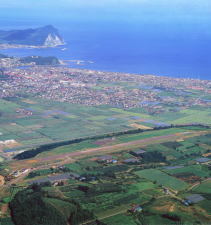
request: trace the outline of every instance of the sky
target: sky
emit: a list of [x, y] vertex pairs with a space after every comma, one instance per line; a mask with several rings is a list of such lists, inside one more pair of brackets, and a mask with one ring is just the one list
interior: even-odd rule
[[[211, 36], [210, 28], [211, 24], [211, 0], [130, 0], [53, 0], [0, 0], [0, 29], [12, 28], [14, 24], [21, 27], [24, 23], [24, 27], [39, 26], [49, 24], [53, 24], [57, 26], [67, 21], [76, 26], [80, 26], [81, 23], [85, 28], [86, 23], [105, 24], [130, 24], [134, 26], [137, 24], [161, 26], [165, 29], [165, 26], [169, 28], [171, 24], [174, 25], [192, 29], [195, 27], [205, 35]], [[8, 27], [2, 27], [5, 23]]]
[[89, 14], [91, 12], [98, 11], [104, 14], [111, 14], [115, 13], [120, 14], [133, 14], [137, 15], [141, 13], [146, 14], [160, 14], [160, 16], [170, 15], [175, 16], [187, 15], [200, 16], [208, 15], [211, 11], [211, 1], [209, 0], [156, 0], [58, 0], [0, 0], [0, 7], [1, 15], [12, 14], [16, 9], [16, 13], [12, 15], [16, 16], [22, 13], [29, 13], [32, 15], [41, 14], [38, 16], [51, 16], [51, 12], [57, 12], [57, 17], [62, 13], [64, 17], [69, 13], [76, 13], [85, 12]]
[[196, 29], [196, 35], [203, 34], [203, 37], [210, 40], [211, 32], [211, 0], [0, 0], [0, 29], [10, 29], [14, 27], [24, 28], [42, 26], [49, 24], [59, 27], [66, 22], [72, 27], [74, 26], [79, 30], [81, 25], [85, 30], [87, 25], [91, 30], [92, 23], [97, 29], [97, 26], [125, 26], [123, 25], [132, 26], [136, 29], [141, 26], [150, 27], [152, 28], [161, 27], [160, 32], [170, 32], [171, 28], [177, 28], [173, 34], [171, 35], [178, 35], [175, 32], [182, 32], [184, 37], [190, 28], [190, 30]]

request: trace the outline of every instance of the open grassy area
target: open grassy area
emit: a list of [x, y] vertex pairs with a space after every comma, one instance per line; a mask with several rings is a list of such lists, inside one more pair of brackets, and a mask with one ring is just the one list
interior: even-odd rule
[[166, 187], [168, 187], [174, 190], [179, 191], [186, 189], [189, 186], [186, 183], [171, 176], [156, 169], [147, 169], [145, 170], [137, 171], [136, 174], [141, 177], [143, 177], [152, 181], [157, 181], [155, 182]]
[[137, 224], [133, 219], [132, 217], [124, 215], [125, 214], [120, 214], [118, 215], [112, 216], [102, 220], [102, 222], [106, 223], [104, 224], [115, 225], [135, 225]]
[[166, 122], [178, 124], [187, 123], [197, 122], [202, 123], [211, 124], [211, 119], [209, 119], [211, 114], [210, 109], [208, 108], [203, 108], [203, 110], [192, 108], [194, 109], [188, 109], [182, 110], [173, 114], [174, 113], [167, 112], [169, 113], [165, 113], [155, 116], [155, 117], [157, 120], [166, 121]]
[[171, 128], [166, 130], [152, 131], [148, 131], [144, 133], [137, 134], [131, 135], [124, 135], [119, 138], [120, 141], [122, 141], [126, 142], [138, 140], [148, 138], [159, 136], [163, 136], [172, 134], [185, 132], [189, 129], [185, 128]]
[[129, 187], [135, 191], [137, 191], [142, 192], [142, 191], [156, 188], [157, 185], [152, 183], [153, 182], [144, 181], [146, 182], [138, 182], [135, 184], [131, 185], [131, 187]]
[[194, 192], [203, 193], [207, 194], [211, 194], [211, 180], [208, 180], [204, 182], [194, 188], [193, 189]]

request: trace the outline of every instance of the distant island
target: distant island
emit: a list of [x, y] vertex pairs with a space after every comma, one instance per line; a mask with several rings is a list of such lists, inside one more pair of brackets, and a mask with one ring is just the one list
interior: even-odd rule
[[66, 44], [56, 28], [51, 25], [46, 26], [34, 29], [16, 30], [4, 31], [0, 30], [0, 47], [3, 48], [15, 48], [28, 47], [33, 48], [54, 47]]

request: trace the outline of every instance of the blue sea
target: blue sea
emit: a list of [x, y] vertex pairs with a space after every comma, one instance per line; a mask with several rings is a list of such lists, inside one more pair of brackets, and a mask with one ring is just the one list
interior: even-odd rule
[[[45, 56], [56, 56], [61, 59], [68, 60], [81, 60], [80, 65], [72, 61], [69, 65], [73, 67], [107, 71], [122, 72], [142, 74], [151, 74], [175, 77], [180, 77], [202, 79], [211, 79], [211, 31], [210, 33], [211, 21], [210, 16], [205, 14], [201, 18], [198, 11], [186, 16], [185, 12], [179, 14], [176, 10], [174, 17], [167, 13], [162, 18], [162, 14], [155, 14], [151, 15], [149, 11], [144, 11], [143, 15], [137, 10], [124, 15], [120, 10], [119, 14], [110, 12], [106, 14], [102, 14], [94, 11], [86, 16], [81, 14], [74, 13], [69, 16], [55, 18], [51, 16], [45, 18], [26, 15], [27, 20], [20, 15], [16, 15], [16, 19], [5, 15], [0, 15], [0, 29], [19, 29], [31, 27], [36, 27], [51, 24], [58, 28], [66, 43], [64, 47], [41, 49], [14, 49], [0, 50], [1, 53], [5, 53], [9, 55], [20, 56], [36, 55]], [[125, 8], [123, 13], [127, 12]]]

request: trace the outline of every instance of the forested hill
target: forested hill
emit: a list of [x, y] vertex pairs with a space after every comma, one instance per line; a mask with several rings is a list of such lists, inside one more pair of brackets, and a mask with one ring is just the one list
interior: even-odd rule
[[26, 62], [26, 64], [31, 63], [35, 63], [37, 65], [57, 65], [61, 63], [59, 61], [56, 57], [52, 56], [47, 57], [37, 56], [27, 56], [29, 57], [24, 57], [20, 59], [20, 62], [25, 64]]
[[64, 44], [64, 42], [61, 36], [56, 28], [51, 25], [47, 25], [49, 26], [46, 26], [34, 29], [16, 30], [4, 31], [0, 30], [0, 44], [20, 45], [39, 46], [53, 47]]
[[10, 207], [12, 214], [12, 219], [16, 225], [64, 225], [68, 224], [77, 225], [87, 220], [93, 220], [94, 216], [92, 212], [81, 207], [81, 205], [76, 201], [72, 199], [68, 199], [61, 196], [55, 191], [52, 190], [51, 192], [44, 191], [40, 185], [35, 184], [17, 193], [14, 198], [10, 203]]

